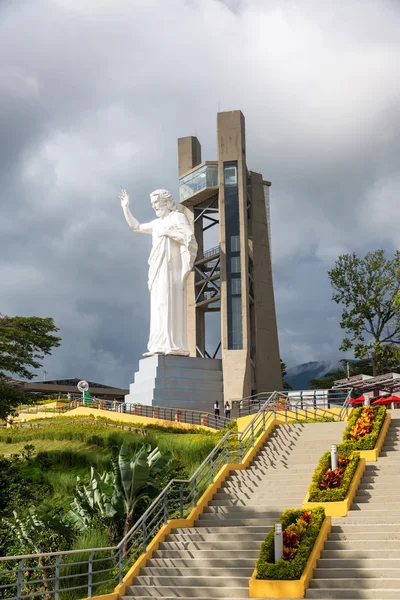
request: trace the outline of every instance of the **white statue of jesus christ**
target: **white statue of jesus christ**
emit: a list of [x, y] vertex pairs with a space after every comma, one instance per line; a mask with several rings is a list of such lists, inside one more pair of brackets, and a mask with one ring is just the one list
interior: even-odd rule
[[148, 285], [151, 296], [150, 336], [148, 344], [148, 352], [143, 356], [150, 356], [156, 354], [171, 354], [188, 356], [186, 329], [186, 300], [185, 296], [186, 280], [193, 266], [197, 253], [197, 244], [192, 227], [184, 214], [177, 210], [172, 196], [167, 190], [159, 189], [150, 194], [152, 206], [155, 211], [157, 218], [148, 223], [140, 224], [132, 215], [129, 208], [130, 203], [128, 194], [125, 190], [121, 190], [120, 197], [121, 203], [125, 217], [130, 227], [136, 232], [152, 234], [152, 249], [149, 259], [149, 270]]

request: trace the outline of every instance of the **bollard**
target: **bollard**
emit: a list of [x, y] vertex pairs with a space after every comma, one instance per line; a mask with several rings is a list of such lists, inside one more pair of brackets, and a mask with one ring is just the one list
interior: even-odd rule
[[281, 523], [277, 523], [275, 524], [274, 535], [274, 559], [275, 563], [282, 559], [283, 551], [283, 544], [282, 525]]
[[331, 469], [334, 470], [337, 468], [338, 468], [338, 459], [337, 446], [333, 444], [331, 447]]

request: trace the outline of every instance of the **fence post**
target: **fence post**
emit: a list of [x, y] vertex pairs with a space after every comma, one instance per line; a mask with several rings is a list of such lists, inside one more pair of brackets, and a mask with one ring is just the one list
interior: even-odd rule
[[184, 483], [182, 483], [180, 487], [180, 517], [183, 518], [183, 493]]
[[195, 477], [193, 480], [193, 506], [196, 506], [197, 502], [197, 481]]
[[88, 590], [87, 594], [89, 598], [92, 597], [92, 593], [93, 573], [93, 558], [95, 553], [93, 552], [89, 554], [88, 567]]
[[143, 552], [146, 552], [147, 548], [147, 528], [146, 523], [147, 522], [143, 521], [142, 530], [142, 540]]
[[55, 600], [59, 600], [60, 582], [60, 565], [62, 557], [62, 555], [59, 555], [56, 560], [55, 567], [55, 587], [54, 596]]
[[164, 508], [164, 523], [167, 523], [168, 517], [168, 491], [169, 490], [165, 491], [163, 498]]
[[18, 564], [17, 583], [17, 594], [16, 596], [17, 600], [20, 600], [22, 593], [22, 571], [25, 560], [26, 559], [21, 559]]
[[119, 579], [119, 583], [121, 584], [123, 580], [123, 550], [122, 545], [118, 550], [118, 565]]

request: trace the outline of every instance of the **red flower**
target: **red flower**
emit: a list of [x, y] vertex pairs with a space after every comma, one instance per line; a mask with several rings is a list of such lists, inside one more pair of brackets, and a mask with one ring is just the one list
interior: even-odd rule
[[285, 547], [283, 549], [283, 554], [282, 556], [283, 560], [288, 561], [292, 561], [294, 558], [297, 551], [297, 548]]
[[293, 532], [289, 532], [287, 530], [283, 531], [283, 542], [284, 546], [292, 548], [298, 545], [298, 539], [297, 535]]
[[339, 487], [344, 475], [344, 469], [340, 467], [333, 470], [328, 469], [323, 476], [320, 485], [320, 489], [330, 489]]
[[309, 524], [312, 518], [312, 513], [310, 512], [304, 512], [299, 518], [304, 521], [308, 524]]

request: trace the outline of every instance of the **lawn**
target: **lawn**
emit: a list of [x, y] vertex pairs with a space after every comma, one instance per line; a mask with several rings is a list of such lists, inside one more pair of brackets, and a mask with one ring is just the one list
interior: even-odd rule
[[92, 465], [97, 472], [111, 469], [112, 457], [116, 455], [123, 441], [133, 450], [144, 443], [149, 444], [153, 447], [158, 446], [163, 453], [169, 450], [172, 454], [171, 465], [172, 476], [176, 471], [180, 478], [189, 477], [207, 456], [218, 441], [219, 435], [206, 432], [183, 433], [178, 430], [167, 433], [160, 428], [149, 428], [146, 436], [119, 429], [113, 421], [107, 422], [107, 419], [96, 420], [86, 417], [59, 417], [52, 419], [39, 419], [34, 422], [39, 428], [10, 428], [0, 430], [0, 455], [8, 456], [21, 453], [25, 445], [30, 444], [34, 446], [34, 454], [28, 466], [23, 467], [31, 477], [41, 479], [50, 484], [53, 491], [52, 499], [64, 506], [70, 503], [78, 475], [83, 479], [89, 472]]

